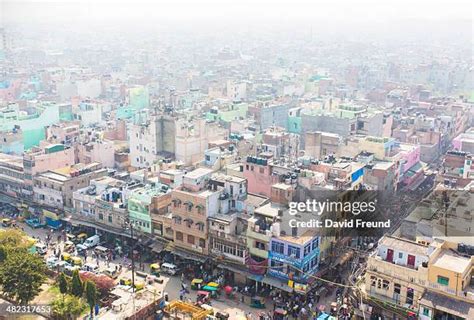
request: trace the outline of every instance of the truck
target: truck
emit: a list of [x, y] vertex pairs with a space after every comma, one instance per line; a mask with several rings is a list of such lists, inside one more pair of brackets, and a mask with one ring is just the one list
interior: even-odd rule
[[96, 246], [100, 243], [100, 237], [99, 235], [95, 235], [86, 239], [83, 245], [88, 248], [92, 248]]

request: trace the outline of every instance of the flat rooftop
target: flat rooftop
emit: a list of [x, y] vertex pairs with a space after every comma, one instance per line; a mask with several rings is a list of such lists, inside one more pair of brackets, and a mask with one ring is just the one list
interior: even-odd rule
[[433, 266], [448, 270], [454, 271], [454, 272], [462, 274], [471, 269], [471, 261], [469, 258], [461, 256], [447, 250], [443, 250], [434, 261]]
[[190, 172], [188, 172], [185, 176], [185, 177], [194, 179], [195, 178], [199, 178], [199, 177], [207, 175], [213, 172], [213, 170], [212, 169], [204, 168], [198, 168]]
[[419, 256], [425, 255], [426, 257], [428, 254], [428, 247], [405, 239], [388, 236], [385, 236], [379, 241], [379, 245], [383, 245], [389, 248], [393, 248], [397, 249], [401, 251], [412, 253]]

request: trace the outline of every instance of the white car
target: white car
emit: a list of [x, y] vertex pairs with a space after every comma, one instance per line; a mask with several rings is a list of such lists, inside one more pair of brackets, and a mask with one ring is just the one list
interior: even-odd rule
[[58, 263], [58, 258], [55, 256], [51, 256], [46, 259], [46, 263], [47, 267], [51, 269], [55, 267], [56, 267], [57, 261]]

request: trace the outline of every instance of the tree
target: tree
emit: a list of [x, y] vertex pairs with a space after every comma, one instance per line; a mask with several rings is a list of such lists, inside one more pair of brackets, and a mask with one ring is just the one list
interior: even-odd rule
[[22, 250], [15, 250], [8, 253], [5, 259], [0, 265], [0, 280], [4, 294], [9, 298], [14, 299], [17, 303], [26, 304], [32, 300], [41, 291], [40, 287], [45, 282], [46, 278], [45, 274], [46, 270], [45, 264], [42, 258], [38, 256]]
[[27, 249], [32, 246], [33, 243], [31, 239], [29, 239], [25, 233], [17, 229], [9, 228], [0, 232], [0, 246], [4, 247], [8, 249], [13, 248], [22, 248]]
[[84, 272], [80, 274], [81, 280], [84, 282], [88, 280], [93, 282], [95, 285], [101, 296], [104, 296], [109, 293], [110, 290], [115, 286], [114, 281], [113, 279], [106, 275], [102, 274], [96, 274], [89, 272]]
[[3, 262], [5, 260], [8, 253], [14, 251], [27, 251], [34, 244], [34, 240], [27, 237], [25, 233], [17, 229], [10, 228], [0, 232], [0, 262]]
[[55, 319], [77, 319], [79, 316], [87, 307], [81, 298], [72, 295], [66, 294], [62, 299], [56, 298], [51, 304], [52, 314]]
[[68, 292], [68, 281], [64, 273], [62, 272], [61, 272], [58, 278], [58, 285], [60, 292], [63, 296], [64, 299], [64, 294], [65, 296]]
[[78, 269], [73, 272], [71, 287], [71, 294], [77, 297], [81, 297], [83, 294], [84, 289], [83, 284], [80, 278]]
[[90, 308], [90, 312], [91, 318], [93, 318], [93, 314], [94, 308], [97, 302], [97, 294], [98, 294], [96, 286], [92, 281], [86, 281], [85, 284], [85, 294], [86, 300]]

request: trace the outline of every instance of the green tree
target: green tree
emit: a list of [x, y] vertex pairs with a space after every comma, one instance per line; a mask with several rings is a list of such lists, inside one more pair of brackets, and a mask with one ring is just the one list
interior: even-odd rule
[[98, 294], [96, 286], [93, 282], [89, 281], [85, 281], [85, 295], [88, 306], [89, 304], [91, 318], [93, 318], [94, 308], [97, 302], [97, 296]]
[[58, 286], [61, 293], [62, 295], [63, 293], [63, 298], [68, 292], [68, 281], [64, 273], [62, 272], [61, 272], [58, 278]]
[[84, 289], [83, 284], [80, 278], [78, 269], [77, 271], [76, 269], [73, 273], [71, 285], [71, 294], [77, 297], [81, 297], [83, 294]]
[[21, 248], [28, 249], [33, 244], [32, 240], [28, 238], [26, 234], [20, 230], [11, 228], [6, 229], [0, 232], [0, 246], [4, 247], [8, 249], [13, 248]]
[[45, 264], [42, 258], [36, 255], [27, 252], [23, 250], [15, 250], [8, 253], [5, 259], [0, 265], [0, 281], [2, 286], [2, 290], [7, 297], [13, 299], [18, 303], [22, 304], [26, 304], [32, 300], [41, 291], [40, 287], [45, 282], [46, 278], [45, 274], [46, 270]]
[[86, 310], [87, 306], [81, 298], [72, 295], [66, 294], [62, 299], [60, 298], [55, 299], [51, 304], [52, 314], [55, 319], [77, 319], [82, 312]]

